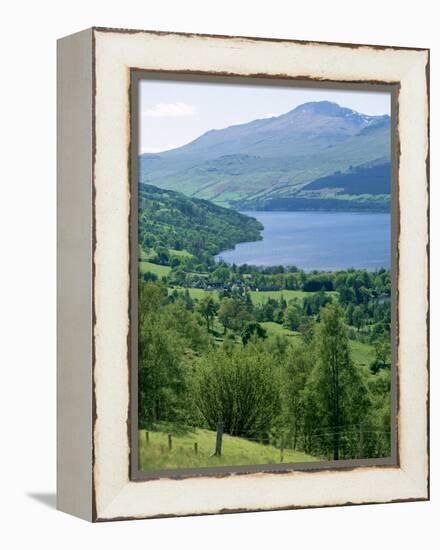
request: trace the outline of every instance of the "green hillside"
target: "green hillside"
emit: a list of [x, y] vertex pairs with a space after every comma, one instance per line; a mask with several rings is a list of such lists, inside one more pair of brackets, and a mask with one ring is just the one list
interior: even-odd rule
[[163, 190], [147, 184], [141, 184], [139, 188], [139, 243], [144, 252], [148, 250], [155, 252], [150, 252], [148, 258], [158, 264], [169, 265], [173, 257], [180, 259], [205, 256], [209, 258], [223, 250], [234, 247], [239, 242], [259, 240], [262, 226], [256, 219], [216, 205], [204, 200], [189, 198], [182, 194], [173, 191]]
[[[222, 444], [222, 456], [218, 457], [214, 456], [216, 433], [206, 429], [196, 428], [186, 431], [179, 430], [176, 435], [171, 425], [170, 431], [149, 431], [149, 440], [147, 444], [145, 430], [139, 430], [139, 457], [141, 470], [158, 469], [193, 468], [256, 464], [276, 464], [281, 463], [281, 450], [272, 445], [268, 445], [224, 434]], [[308, 462], [320, 460], [303, 452], [284, 449], [282, 455], [283, 463], [296, 462]], [[168, 433], [172, 433], [172, 450], [168, 446]], [[194, 447], [197, 442], [197, 455]]]

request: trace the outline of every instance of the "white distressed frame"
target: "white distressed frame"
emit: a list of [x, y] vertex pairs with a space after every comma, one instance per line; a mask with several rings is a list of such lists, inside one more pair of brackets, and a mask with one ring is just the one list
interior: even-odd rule
[[[429, 65], [429, 51], [423, 50], [222, 37], [94, 29], [89, 31], [86, 40], [92, 39], [94, 70], [94, 163], [93, 167], [94, 205], [93, 303], [94, 315], [93, 347], [94, 417], [92, 438], [93, 460], [93, 512], [72, 512], [94, 520], [104, 520], [212, 513], [247, 510], [262, 510], [427, 499], [429, 495], [428, 419], [427, 414], [429, 376], [427, 335], [428, 301], [428, 105], [427, 73]], [[398, 167], [400, 227], [398, 296], [399, 301], [398, 322], [399, 466], [365, 467], [343, 470], [295, 471], [281, 474], [255, 473], [235, 476], [131, 481], [129, 477], [129, 431], [127, 426], [129, 398], [128, 340], [129, 320], [129, 223], [130, 201], [129, 160], [129, 88], [131, 68], [150, 70], [182, 71], [310, 78], [339, 81], [371, 81], [400, 83], [398, 128], [400, 148]]]

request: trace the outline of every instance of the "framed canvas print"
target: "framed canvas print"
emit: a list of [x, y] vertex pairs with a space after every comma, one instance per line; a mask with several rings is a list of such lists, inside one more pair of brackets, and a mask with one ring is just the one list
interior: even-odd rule
[[93, 28], [59, 40], [58, 51], [58, 509], [94, 521], [423, 500], [429, 499], [428, 222], [429, 191], [428, 100], [429, 51], [422, 49]]

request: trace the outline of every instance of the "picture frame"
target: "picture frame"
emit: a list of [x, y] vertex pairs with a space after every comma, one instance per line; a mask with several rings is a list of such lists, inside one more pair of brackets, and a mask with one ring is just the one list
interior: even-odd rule
[[[187, 34], [94, 28], [61, 39], [58, 44], [58, 378], [57, 394], [58, 424], [57, 436], [58, 470], [57, 506], [61, 510], [93, 522], [145, 518], [421, 500], [429, 499], [429, 51], [424, 49]], [[198, 471], [162, 471], [140, 474], [137, 461], [137, 253], [137, 155], [133, 153], [138, 132], [136, 111], [137, 83], [143, 75], [192, 79], [215, 78], [225, 81], [268, 82], [365, 89], [388, 89], [392, 92], [394, 125], [392, 134], [394, 199], [393, 294], [394, 314], [393, 451], [390, 459], [368, 459], [300, 465], [285, 464], [207, 469]]]

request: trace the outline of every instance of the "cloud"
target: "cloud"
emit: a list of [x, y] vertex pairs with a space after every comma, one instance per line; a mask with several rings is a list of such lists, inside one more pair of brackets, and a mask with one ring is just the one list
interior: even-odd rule
[[176, 102], [174, 103], [157, 103], [153, 108], [149, 108], [145, 109], [142, 113], [143, 116], [148, 117], [160, 118], [165, 117], [181, 117], [192, 116], [195, 111], [195, 107], [191, 105], [187, 104], [183, 102]]

